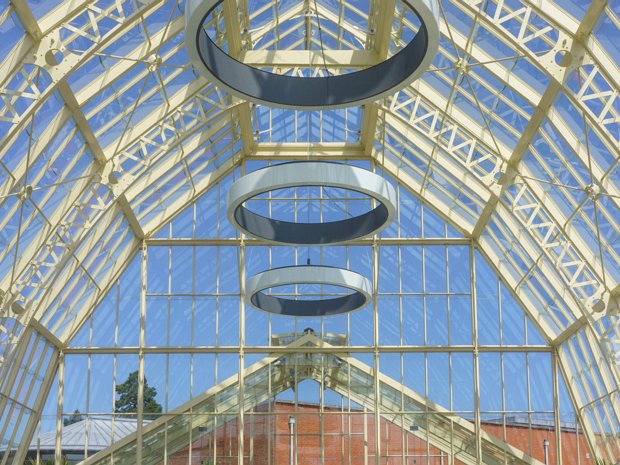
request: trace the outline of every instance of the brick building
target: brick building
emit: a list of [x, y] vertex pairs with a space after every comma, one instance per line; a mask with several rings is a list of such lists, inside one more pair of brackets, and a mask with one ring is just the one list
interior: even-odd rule
[[[365, 465], [365, 455], [371, 464], [376, 453], [374, 423], [374, 414], [355, 411], [343, 413], [339, 407], [324, 408], [322, 426], [319, 408], [316, 404], [298, 404], [297, 410], [292, 402], [278, 401], [258, 406], [253, 412], [245, 415], [245, 437], [246, 465], [289, 465], [291, 452], [289, 416], [295, 418], [292, 450], [298, 465]], [[397, 424], [382, 418], [380, 430], [380, 454], [383, 465], [439, 465], [448, 464], [448, 457], [443, 453], [409, 430], [403, 435], [403, 428]], [[505, 436], [506, 442], [544, 463], [543, 440], [549, 440], [549, 464], [555, 464], [555, 435], [552, 422], [533, 422], [531, 427], [525, 419], [518, 417], [506, 417], [506, 426], [500, 421], [486, 421], [481, 424], [483, 430], [501, 439]], [[212, 434], [206, 434], [192, 443], [191, 447], [179, 451], [170, 457], [170, 465], [186, 465], [191, 454], [191, 465], [227, 464], [232, 465], [237, 464], [237, 419], [227, 422], [217, 429], [215, 440]], [[563, 424], [561, 438], [563, 450], [562, 465], [587, 465], [592, 463], [583, 434], [577, 432], [573, 424]], [[455, 450], [455, 465], [462, 465]]]

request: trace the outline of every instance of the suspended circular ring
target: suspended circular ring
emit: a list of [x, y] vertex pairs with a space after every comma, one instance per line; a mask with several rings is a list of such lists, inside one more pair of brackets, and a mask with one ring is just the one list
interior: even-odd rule
[[320, 109], [344, 107], [369, 103], [390, 95], [412, 83], [430, 66], [438, 50], [439, 44], [439, 10], [438, 0], [402, 0], [418, 17], [421, 24], [418, 32], [408, 45], [388, 59], [378, 64], [356, 72], [334, 76], [311, 78], [278, 75], [249, 66], [233, 58], [215, 44], [206, 32], [203, 26], [207, 18], [223, 0], [187, 0], [185, 13], [186, 29], [186, 44], [190, 57], [199, 71], [210, 81], [234, 95], [253, 102], [286, 108]]
[[[299, 266], [276, 268], [258, 274], [249, 279], [246, 285], [246, 304], [251, 305], [258, 309], [275, 314], [302, 317], [313, 317], [337, 315], [354, 311], [364, 307], [372, 301], [372, 286], [369, 280], [362, 275], [345, 269], [323, 266], [304, 265]], [[295, 300], [269, 295], [263, 292], [268, 289], [281, 286], [298, 284], [318, 284], [342, 287], [355, 291], [345, 296], [318, 300]]]
[[[376, 234], [386, 227], [394, 218], [396, 210], [396, 192], [393, 186], [382, 177], [362, 168], [337, 163], [321, 162], [296, 162], [271, 166], [252, 172], [233, 183], [228, 192], [228, 217], [231, 224], [249, 235], [275, 243], [298, 245], [315, 245], [336, 244]], [[367, 213], [343, 220], [317, 223], [299, 223], [272, 219], [258, 214], [243, 206], [244, 202], [258, 195], [274, 190], [302, 186], [324, 186], [340, 188], [363, 193], [375, 199], [378, 205]]]

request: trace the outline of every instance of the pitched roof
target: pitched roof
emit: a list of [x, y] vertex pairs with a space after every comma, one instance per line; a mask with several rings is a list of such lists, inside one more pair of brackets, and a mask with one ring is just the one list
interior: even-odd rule
[[[113, 421], [109, 418], [89, 418], [64, 427], [62, 431], [62, 449], [65, 451], [83, 451], [85, 443], [85, 435], [88, 434], [88, 450], [92, 452], [104, 449], [113, 443], [130, 434], [136, 431], [137, 427], [137, 420], [128, 418], [117, 418]], [[35, 437], [31, 443], [30, 448], [37, 448], [37, 443], [40, 450], [51, 450], [55, 448], [56, 431], [51, 431], [41, 435], [39, 440]]]

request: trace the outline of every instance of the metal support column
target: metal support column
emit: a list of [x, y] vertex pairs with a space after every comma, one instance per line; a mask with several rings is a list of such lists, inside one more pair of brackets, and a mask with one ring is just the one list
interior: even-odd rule
[[558, 367], [557, 352], [557, 348], [554, 347], [551, 355], [552, 361], [552, 368], [553, 396], [555, 432], [555, 446], [556, 458], [555, 465], [562, 465], [562, 444], [561, 433], [562, 433], [560, 412], [559, 391], [559, 387], [558, 378], [561, 374]]
[[144, 402], [144, 355], [143, 348], [145, 344], [146, 305], [147, 262], [147, 246], [145, 241], [142, 241], [141, 256], [141, 272], [140, 295], [140, 317], [139, 340], [139, 355], [138, 378], [137, 409], [137, 431], [136, 458], [136, 464], [139, 465], [142, 463], [142, 446], [143, 424]]
[[62, 455], [62, 417], [64, 394], [64, 384], [65, 360], [63, 351], [60, 351], [58, 359], [59, 366], [58, 369], [58, 380], [57, 403], [56, 431], [55, 446], [55, 463], [61, 463]]
[[374, 366], [373, 370], [374, 394], [374, 412], [375, 438], [375, 464], [378, 465], [381, 463], [381, 448], [380, 397], [379, 364], [379, 352], [378, 348], [379, 340], [379, 330], [378, 326], [379, 322], [378, 313], [378, 291], [379, 255], [378, 246], [375, 242], [373, 245], [373, 292], [374, 296], [373, 303], [374, 349]]
[[[380, 266], [379, 268], [380, 252], [378, 238], [375, 234], [372, 247], [373, 261], [373, 327], [374, 333], [373, 342], [374, 364], [374, 413], [375, 435], [375, 465], [381, 464], [381, 447], [380, 400], [379, 362], [379, 320], [378, 291]], [[373, 160], [371, 166], [373, 173], [376, 167]], [[376, 208], [376, 201], [372, 200], [372, 207]]]
[[476, 290], [475, 248], [472, 242], [469, 249], [470, 283], [471, 298], [472, 318], [472, 332], [474, 348], [473, 353], [474, 385], [474, 417], [475, 433], [476, 455], [476, 464], [482, 465], [482, 450], [481, 427], [480, 400], [479, 358], [478, 341], [477, 297]]
[[[244, 386], [245, 360], [244, 356], [245, 338], [245, 286], [246, 282], [245, 277], [245, 237], [242, 232], [240, 235], [240, 244], [238, 248], [238, 268], [240, 297], [239, 306], [239, 379], [238, 394], [239, 398], [238, 407], [238, 438], [237, 445], [238, 465], [244, 465], [244, 442], [245, 426], [244, 407], [245, 403], [244, 394]], [[241, 169], [242, 175], [245, 174], [245, 163], [241, 162]]]

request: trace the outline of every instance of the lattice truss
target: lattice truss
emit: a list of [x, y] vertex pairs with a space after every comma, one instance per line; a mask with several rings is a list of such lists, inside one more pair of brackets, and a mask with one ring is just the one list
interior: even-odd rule
[[[582, 6], [566, 1], [443, 1], [440, 52], [431, 70], [409, 88], [366, 108], [309, 112], [278, 110], [238, 101], [197, 76], [184, 50], [183, 1], [103, 0], [28, 4], [26, 0], [11, 0], [0, 9], [3, 60], [0, 66], [0, 286], [6, 317], [16, 317], [21, 324], [2, 324], [7, 358], [21, 336], [17, 328], [34, 326], [60, 349], [70, 340], [146, 238], [246, 159], [254, 157], [279, 159], [304, 158], [309, 150], [321, 158], [369, 158], [439, 212], [467, 237], [473, 238], [551, 343], [563, 349], [576, 405], [586, 407], [596, 399], [610, 399], [601, 418], [584, 421], [618, 423], [618, 359], [620, 355], [620, 188], [619, 9], [599, 0]], [[369, 14], [344, 0], [254, 4], [245, 0], [226, 0], [209, 25], [229, 54], [255, 66], [301, 76], [346, 72], [378, 62], [402, 47], [418, 27], [398, 0], [370, 0]], [[589, 354], [603, 367], [596, 393], [578, 388], [592, 376], [569, 362], [575, 355], [566, 344], [586, 340]], [[14, 303], [25, 312], [18, 316], [7, 312]]]

